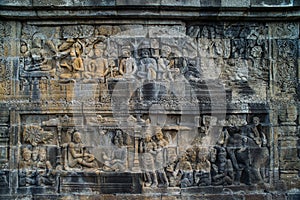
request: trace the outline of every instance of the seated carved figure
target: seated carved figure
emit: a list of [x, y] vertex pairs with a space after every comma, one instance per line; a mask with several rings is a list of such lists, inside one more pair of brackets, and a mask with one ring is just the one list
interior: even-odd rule
[[221, 147], [218, 147], [217, 162], [215, 168], [212, 170], [215, 170], [213, 174], [214, 174], [212, 178], [213, 184], [214, 185], [230, 185], [232, 184], [234, 179], [233, 170], [232, 164], [230, 160], [226, 158], [227, 154], [225, 148]]
[[197, 184], [200, 186], [206, 186], [211, 184], [211, 176], [210, 174], [211, 164], [207, 158], [205, 154], [199, 152], [198, 154], [198, 158], [199, 160], [196, 166], [195, 179], [196, 184]]
[[180, 186], [183, 188], [189, 187], [193, 185], [194, 183], [193, 171], [191, 163], [187, 160], [189, 160], [187, 155], [183, 155], [180, 160], [179, 162], [179, 166], [180, 170], [181, 178]]
[[68, 148], [67, 157], [65, 160], [65, 169], [68, 170], [77, 169], [96, 168], [98, 167], [97, 163], [95, 159], [94, 155], [90, 154], [86, 149], [81, 140], [81, 136], [79, 132], [75, 132], [73, 135], [73, 139], [72, 142], [68, 143]]
[[77, 79], [81, 78], [82, 74], [82, 73], [84, 70], [84, 66], [83, 61], [81, 57], [81, 44], [77, 42], [75, 44], [74, 42], [72, 49], [71, 47], [69, 52], [70, 56], [70, 60], [71, 59], [69, 63], [65, 62], [61, 63], [60, 66], [61, 67], [60, 70], [61, 72], [59, 76], [62, 79]]
[[119, 72], [122, 76], [123, 74], [123, 78], [134, 78], [135, 72], [136, 74], [137, 68], [136, 63], [133, 57], [131, 57], [131, 53], [129, 49], [131, 48], [125, 46], [125, 47], [122, 48], [122, 57], [119, 63]]
[[39, 159], [37, 163], [38, 172], [38, 176], [37, 183], [39, 185], [43, 184], [46, 185], [52, 185], [52, 184], [54, 181], [54, 174], [55, 174], [53, 170], [52, 171], [52, 166], [50, 162], [50, 161], [47, 160], [46, 155], [46, 149], [42, 148], [39, 151]]
[[249, 128], [250, 130], [248, 134], [248, 136], [254, 140], [257, 145], [259, 145], [259, 147], [266, 146], [267, 142], [266, 136], [263, 131], [262, 128], [262, 124], [261, 126], [259, 117], [253, 117], [253, 125]]
[[105, 72], [104, 75], [105, 78], [121, 78], [122, 76], [120, 75], [118, 67], [116, 65], [114, 60], [112, 59], [111, 58], [108, 62], [108, 67]]
[[32, 156], [32, 152], [30, 149], [26, 148], [25, 147], [22, 151], [22, 156], [23, 160], [21, 162], [20, 160], [19, 169], [19, 184], [20, 186], [31, 185], [35, 185], [37, 181], [36, 182], [37, 177], [37, 173], [31, 169], [33, 165]]
[[156, 60], [155, 59], [150, 57], [150, 53], [151, 54], [149, 49], [142, 49], [142, 53], [141, 54], [142, 58], [140, 60], [140, 70], [137, 74], [139, 77], [145, 80], [156, 80], [157, 66]]
[[106, 171], [120, 171], [122, 172], [126, 170], [126, 153], [126, 148], [122, 147], [123, 148], [116, 148], [113, 150], [109, 152], [103, 152], [103, 159], [104, 163], [103, 170]]
[[168, 177], [169, 186], [172, 187], [178, 186], [180, 181], [178, 177], [179, 165], [179, 159], [178, 161], [177, 156], [175, 152], [176, 151], [171, 151], [169, 152], [168, 153], [168, 161], [169, 161], [166, 167], [165, 168], [167, 179]]
[[31, 158], [32, 156], [32, 151], [27, 148], [24, 148], [22, 151], [22, 155], [23, 159], [20, 163], [19, 168], [26, 169], [30, 169], [33, 164], [33, 162]]

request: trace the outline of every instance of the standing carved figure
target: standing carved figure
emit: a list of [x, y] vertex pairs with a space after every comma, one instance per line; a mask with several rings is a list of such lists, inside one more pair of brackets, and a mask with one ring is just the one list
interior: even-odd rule
[[155, 142], [152, 140], [151, 135], [147, 134], [144, 140], [140, 144], [140, 148], [142, 155], [142, 167], [144, 171], [145, 177], [145, 186], [150, 187], [148, 186], [155, 187], [158, 185], [157, 176], [155, 172], [154, 157], [157, 146]]
[[229, 137], [227, 141], [227, 146], [226, 144], [228, 155], [232, 162], [235, 173], [235, 180], [238, 184], [241, 181], [246, 184], [251, 185], [249, 184], [263, 183], [265, 178], [265, 173], [267, 166], [269, 162], [269, 151], [267, 147], [260, 146], [252, 137], [247, 136], [247, 133], [236, 127], [228, 128]]
[[160, 184], [167, 187], [169, 184], [166, 173], [165, 174], [164, 167], [164, 150], [167, 145], [168, 145], [168, 141], [165, 139], [161, 130], [161, 128], [157, 128], [156, 131], [155, 137], [157, 141], [156, 145], [157, 144], [155, 164], [157, 170], [156, 170], [159, 180]]

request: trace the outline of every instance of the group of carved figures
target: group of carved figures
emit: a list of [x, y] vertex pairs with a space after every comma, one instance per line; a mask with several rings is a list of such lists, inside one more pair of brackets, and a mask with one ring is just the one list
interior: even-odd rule
[[[254, 184], [261, 184], [268, 181], [269, 173], [269, 150], [267, 146], [267, 139], [264, 133], [258, 117], [253, 117], [254, 124], [249, 126], [237, 126], [233, 124], [224, 127], [216, 145], [212, 146], [195, 146], [188, 148], [182, 156], [178, 157], [175, 151], [167, 149], [168, 141], [164, 136], [162, 132], [158, 129], [153, 137], [148, 135], [140, 142], [140, 151], [142, 154], [142, 162], [141, 166], [144, 172], [144, 185], [154, 187], [158, 186], [183, 187], [181, 188], [196, 186], [222, 185], [243, 184], [249, 185]], [[168, 162], [164, 166], [163, 153], [167, 151]]]
[[47, 160], [47, 152], [45, 148], [31, 147], [24, 147], [21, 151], [22, 159], [19, 164], [19, 186], [36, 185], [38, 186], [43, 185], [52, 185], [54, 182], [55, 173], [49, 160]]
[[[173, 81], [178, 75], [180, 71], [176, 63], [175, 56], [170, 46], [165, 45], [161, 47], [160, 56], [153, 56], [153, 50], [150, 46], [150, 43], [144, 42], [139, 50], [132, 51], [130, 46], [126, 45], [121, 47], [121, 56], [118, 58], [106, 58], [106, 45], [101, 41], [95, 42], [92, 47], [88, 47], [79, 39], [73, 39], [69, 38], [59, 46], [57, 48], [51, 40], [47, 41], [45, 45], [51, 49], [52, 57], [41, 46], [41, 44], [29, 50], [24, 42], [21, 49], [24, 55], [24, 71], [31, 73], [48, 72], [50, 77], [57, 77], [63, 80], [80, 80], [91, 81], [97, 79], [105, 81], [108, 78], [123, 78], [130, 79], [134, 78], [142, 80], [156, 80]], [[135, 52], [133, 57], [132, 52]]]
[[164, 150], [168, 144], [168, 141], [165, 139], [163, 134], [161, 128], [157, 128], [156, 127], [154, 136], [152, 136], [152, 132], [150, 128], [146, 130], [146, 134], [144, 139], [140, 141], [139, 150], [141, 154], [141, 167], [145, 173], [144, 174], [145, 186], [149, 186], [154, 187], [158, 186], [158, 184], [160, 184], [164, 186], [168, 186], [169, 184], [169, 180], [168, 182], [167, 176], [164, 170]]
[[[140, 168], [143, 173], [144, 187], [187, 187], [198, 186], [244, 184], [250, 185], [267, 182], [269, 175], [269, 149], [266, 135], [258, 117], [253, 117], [253, 125], [237, 125], [232, 121], [224, 126], [215, 145], [195, 145], [187, 149], [180, 157], [175, 147], [169, 146], [171, 138], [165, 133], [161, 127], [148, 125], [145, 130], [144, 137], [139, 140], [137, 148], [139, 157]], [[105, 151], [101, 152], [102, 160], [91, 153], [88, 146], [83, 143], [80, 132], [73, 130], [68, 132], [71, 136], [71, 141], [62, 145], [63, 168], [59, 168], [61, 169], [74, 172], [84, 170], [97, 173], [101, 171], [108, 171], [123, 172], [128, 170], [127, 164], [126, 149], [130, 140], [122, 130], [116, 129], [110, 141], [114, 146], [109, 153]], [[21, 153], [22, 157], [19, 163], [19, 186], [34, 185], [52, 185], [54, 182], [55, 172], [59, 169], [58, 165], [54, 171], [51, 164], [47, 157], [47, 153], [46, 148], [42, 147], [31, 146], [22, 148]]]

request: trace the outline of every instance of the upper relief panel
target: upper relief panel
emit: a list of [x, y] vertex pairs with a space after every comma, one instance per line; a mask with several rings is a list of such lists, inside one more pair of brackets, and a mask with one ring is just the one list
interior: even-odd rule
[[268, 27], [262, 24], [257, 23], [251, 24], [235, 24], [224, 23], [220, 24], [206, 24], [188, 27], [187, 34], [197, 40], [198, 44], [198, 53], [200, 60], [200, 65], [201, 71], [205, 76], [217, 79], [227, 88], [232, 91], [232, 98], [233, 102], [239, 101], [250, 102], [258, 102], [265, 101], [266, 97], [266, 91], [269, 79], [269, 75], [268, 56], [269, 52], [267, 36]]
[[[184, 26], [152, 26], [130, 25], [117, 26], [105, 25], [77, 25], [50, 27], [42, 26], [33, 26], [24, 24], [22, 28], [22, 34], [20, 42], [20, 64], [19, 75], [21, 83], [19, 88], [20, 96], [30, 100], [43, 101], [74, 101], [72, 100], [109, 103], [113, 92], [123, 87], [128, 88], [127, 83], [132, 83], [136, 89], [132, 91], [133, 99], [162, 99], [165, 94], [173, 93], [183, 97], [192, 87], [188, 85], [194, 84], [193, 88], [197, 89], [196, 85], [202, 84], [197, 55], [197, 42], [186, 35]], [[115, 86], [117, 82], [122, 82], [126, 85], [121, 85]]]
[[[20, 84], [20, 96], [32, 100], [58, 101], [62, 100], [70, 102], [74, 100], [83, 101], [91, 103], [110, 103], [114, 91], [132, 87], [126, 83], [134, 83], [129, 99], [136, 101], [143, 98], [151, 101], [164, 98], [164, 94], [174, 94], [184, 98], [192, 103], [193, 101], [210, 102], [211, 95], [226, 94], [227, 102], [261, 103], [266, 102], [271, 80], [275, 80], [274, 85], [275, 90], [291, 94], [296, 92], [296, 63], [298, 51], [297, 40], [299, 33], [299, 25], [295, 23], [284, 24], [278, 23], [217, 23], [185, 26], [178, 25], [170, 26], [155, 25], [150, 26], [140, 25], [92, 25], [36, 26], [23, 24], [20, 42], [20, 66], [19, 70]], [[127, 84], [115, 86], [119, 81]], [[289, 70], [285, 66], [294, 70]]]

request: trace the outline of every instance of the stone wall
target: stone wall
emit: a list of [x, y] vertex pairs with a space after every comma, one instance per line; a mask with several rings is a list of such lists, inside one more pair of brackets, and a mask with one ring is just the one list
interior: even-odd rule
[[298, 199], [300, 162], [299, 143], [299, 30], [300, 6], [297, 0], [244, 0], [239, 2], [224, 0], [208, 1], [204, 0], [180, 1], [175, 0], [93, 1], [60, 0], [54, 1], [5, 0], [0, 2], [0, 73], [0, 198], [10, 199], [132, 199]]

